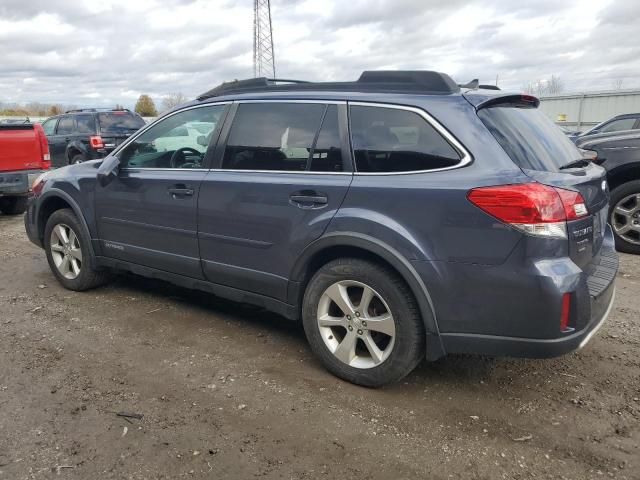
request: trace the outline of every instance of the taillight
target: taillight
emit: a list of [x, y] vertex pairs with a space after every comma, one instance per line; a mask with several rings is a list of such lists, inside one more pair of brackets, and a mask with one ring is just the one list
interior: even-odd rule
[[473, 204], [502, 222], [510, 225], [519, 230], [531, 235], [549, 237], [566, 238], [566, 221], [581, 218], [588, 214], [584, 200], [578, 192], [558, 188], [536, 183], [483, 187], [472, 189], [468, 194], [468, 198]]
[[560, 328], [561, 332], [566, 332], [572, 330], [569, 326], [570, 317], [571, 295], [570, 293], [564, 293], [562, 299], [561, 311], [560, 324]]
[[40, 148], [42, 169], [47, 170], [51, 167], [51, 161], [48, 141], [45, 132], [40, 124], [34, 124], [34, 130], [38, 139], [39, 144]]
[[104, 148], [104, 143], [101, 137], [102, 136], [90, 136], [89, 140], [90, 144], [91, 147], [95, 149], [100, 149]]

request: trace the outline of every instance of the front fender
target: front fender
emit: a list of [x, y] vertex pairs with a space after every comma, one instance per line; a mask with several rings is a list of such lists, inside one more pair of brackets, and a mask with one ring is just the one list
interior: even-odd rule
[[309, 267], [314, 257], [328, 249], [338, 247], [351, 247], [370, 252], [373, 257], [379, 257], [392, 266], [406, 282], [414, 295], [418, 304], [425, 328], [427, 341], [427, 359], [434, 360], [444, 355], [444, 350], [441, 340], [433, 302], [425, 284], [409, 260], [400, 252], [391, 246], [377, 238], [365, 234], [354, 232], [335, 231], [325, 235], [308, 246], [302, 253], [294, 265], [290, 277], [292, 281], [288, 294], [290, 304], [299, 305], [301, 300]]
[[46, 222], [42, 217], [42, 216], [46, 210], [47, 203], [56, 199], [61, 199], [68, 204], [73, 211], [91, 241], [89, 243], [89, 247], [92, 259], [95, 258], [95, 253], [93, 243], [94, 236], [92, 234], [88, 224], [77, 201], [69, 193], [57, 188], [50, 188], [40, 196], [37, 201], [35, 215], [37, 220], [36, 223], [38, 227], [38, 237], [41, 241], [44, 236], [44, 229]]

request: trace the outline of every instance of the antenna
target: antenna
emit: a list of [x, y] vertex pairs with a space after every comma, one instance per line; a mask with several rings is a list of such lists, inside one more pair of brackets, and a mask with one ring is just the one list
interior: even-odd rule
[[270, 0], [254, 0], [254, 77], [264, 77], [273, 78], [276, 76], [275, 65], [275, 55], [273, 43]]

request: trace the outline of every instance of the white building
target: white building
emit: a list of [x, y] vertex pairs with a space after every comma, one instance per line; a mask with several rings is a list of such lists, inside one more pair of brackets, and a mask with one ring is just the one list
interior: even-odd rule
[[577, 93], [540, 97], [540, 107], [554, 122], [571, 130], [582, 131], [614, 116], [627, 113], [640, 113], [640, 89], [620, 89], [618, 90]]

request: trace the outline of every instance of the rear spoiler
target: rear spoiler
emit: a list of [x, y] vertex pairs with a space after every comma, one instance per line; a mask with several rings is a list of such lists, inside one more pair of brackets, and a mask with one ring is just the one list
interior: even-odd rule
[[524, 94], [515, 94], [511, 95], [491, 96], [476, 104], [476, 110], [478, 111], [485, 108], [500, 106], [526, 108], [538, 108], [540, 101], [539, 99], [533, 96]]

